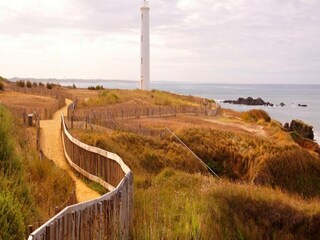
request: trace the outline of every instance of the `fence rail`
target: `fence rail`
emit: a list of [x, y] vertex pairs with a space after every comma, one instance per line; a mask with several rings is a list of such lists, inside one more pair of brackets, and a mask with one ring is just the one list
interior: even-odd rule
[[62, 127], [62, 136], [65, 154], [68, 161], [74, 169], [90, 179], [99, 183], [111, 191], [99, 198], [67, 207], [44, 224], [30, 235], [28, 240], [75, 239], [129, 239], [132, 233], [133, 211], [133, 174], [118, 155], [98, 148], [87, 145], [72, 137], [68, 131], [62, 115], [61, 119]]

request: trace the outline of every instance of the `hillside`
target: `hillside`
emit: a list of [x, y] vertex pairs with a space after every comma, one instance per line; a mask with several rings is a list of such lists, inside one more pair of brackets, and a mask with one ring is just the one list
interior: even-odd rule
[[[112, 124], [91, 118], [91, 127], [87, 130], [73, 129], [72, 133], [82, 141], [109, 151], [117, 152], [134, 172], [135, 180], [135, 238], [159, 239], [163, 238], [174, 239], [186, 239], [195, 238], [210, 239], [213, 235], [220, 239], [315, 239], [318, 234], [319, 202], [315, 199], [319, 198], [320, 164], [319, 155], [311, 149], [299, 146], [290, 135], [275, 121], [270, 119], [266, 113], [261, 111], [251, 111], [243, 114], [228, 110], [220, 109], [217, 115], [211, 117], [201, 113], [181, 113], [164, 116], [115, 117]], [[103, 108], [88, 98], [81, 101], [91, 102], [90, 106], [80, 102], [73, 116], [81, 121], [82, 112], [94, 115]], [[224, 180], [216, 180], [190, 152], [169, 133], [167, 127], [173, 131], [210, 167]], [[120, 110], [127, 103], [134, 100], [129, 97], [135, 94], [127, 90], [127, 99], [110, 105]], [[149, 107], [155, 106], [152, 97], [150, 101], [144, 100]], [[162, 93], [166, 98], [170, 98], [171, 94]], [[196, 101], [192, 104], [204, 102], [209, 100]], [[103, 107], [110, 110], [109, 104]], [[114, 90], [116, 95], [118, 90]]]
[[[319, 234], [320, 204], [318, 200], [320, 192], [320, 159], [315, 144], [294, 133], [287, 132], [278, 122], [270, 118], [267, 113], [257, 110], [241, 113], [221, 108], [211, 100], [157, 91], [146, 92], [138, 90], [99, 90], [69, 89], [61, 90], [76, 101], [75, 109], [70, 109], [74, 128], [69, 130], [74, 136], [85, 143], [117, 153], [134, 172], [134, 195], [135, 199], [134, 228], [133, 239], [212, 239], [212, 235], [217, 239], [316, 239]], [[41, 196], [57, 183], [67, 191], [70, 186], [67, 179], [63, 181], [54, 180], [58, 172], [47, 178], [43, 165], [29, 158], [28, 173], [20, 173], [31, 179], [31, 193], [36, 195], [33, 205], [38, 207], [36, 220], [46, 215], [42, 210], [47, 204]], [[168, 129], [172, 131], [213, 170], [223, 179], [220, 180], [211, 175], [203, 164], [170, 133]], [[37, 103], [37, 96], [20, 93], [21, 98], [33, 98]], [[27, 147], [17, 149], [18, 153], [27, 153]], [[59, 94], [60, 89], [53, 87], [54, 92]], [[30, 128], [28, 136], [34, 136]], [[67, 122], [71, 127], [71, 117]], [[24, 142], [33, 142], [30, 138]], [[32, 92], [38, 92], [35, 87]], [[18, 139], [27, 139], [19, 136]]]

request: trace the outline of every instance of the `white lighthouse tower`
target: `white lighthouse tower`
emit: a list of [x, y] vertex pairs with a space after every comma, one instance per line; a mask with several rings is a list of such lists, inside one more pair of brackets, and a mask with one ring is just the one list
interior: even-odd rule
[[150, 50], [149, 29], [149, 10], [150, 10], [148, 1], [144, 0], [141, 7], [141, 70], [140, 85], [140, 89], [143, 90], [150, 90]]

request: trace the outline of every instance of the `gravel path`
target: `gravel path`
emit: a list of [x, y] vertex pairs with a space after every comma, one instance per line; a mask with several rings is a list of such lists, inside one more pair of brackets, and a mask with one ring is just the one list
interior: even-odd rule
[[[100, 196], [97, 192], [91, 189], [80, 179], [76, 176], [67, 162], [65, 158], [63, 148], [60, 129], [61, 127], [61, 120], [60, 120], [62, 112], [66, 115], [67, 113], [67, 107], [63, 107], [63, 108], [57, 111], [54, 115], [52, 120], [40, 120], [41, 132], [41, 146], [44, 153], [49, 159], [52, 159], [57, 166], [67, 171], [76, 184], [76, 196], [78, 201], [82, 202], [97, 198]], [[68, 106], [71, 102], [70, 100], [65, 100]]]

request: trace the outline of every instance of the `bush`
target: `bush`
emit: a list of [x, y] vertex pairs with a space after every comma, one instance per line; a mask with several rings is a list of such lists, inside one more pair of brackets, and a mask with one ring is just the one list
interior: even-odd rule
[[0, 81], [0, 91], [4, 91], [4, 85], [2, 81]]
[[28, 80], [26, 83], [27, 88], [31, 88], [32, 87], [32, 83]]
[[48, 90], [49, 88], [49, 90], [53, 88], [53, 84], [51, 83], [47, 83], [46, 86]]
[[20, 80], [16, 82], [16, 85], [19, 87], [25, 87], [25, 81], [24, 80]]
[[267, 112], [263, 110], [253, 109], [243, 113], [241, 117], [245, 120], [247, 121], [254, 122], [258, 122], [260, 120], [264, 120], [266, 122], [270, 122], [271, 120], [271, 119]]
[[37, 87], [37, 82], [33, 82], [32, 85], [33, 87]]
[[96, 88], [96, 90], [104, 90], [104, 89], [103, 85], [97, 85]]
[[0, 239], [13, 240], [20, 240], [25, 238], [25, 234], [24, 230], [25, 230], [23, 218], [21, 211], [21, 207], [19, 203], [8, 193], [6, 193], [0, 192]]
[[39, 87], [44, 87], [44, 84], [41, 82], [39, 82]]
[[89, 85], [88, 90], [104, 90], [104, 87], [101, 85], [96, 85], [96, 87], [92, 86], [90, 86]]

